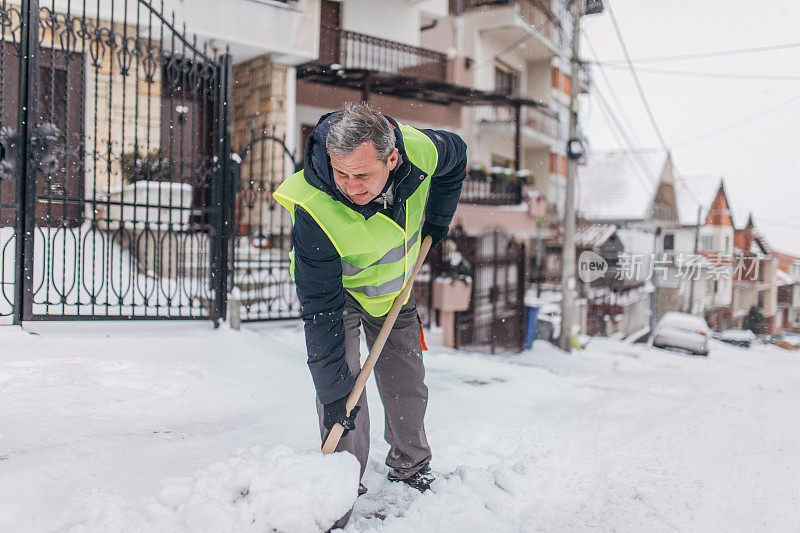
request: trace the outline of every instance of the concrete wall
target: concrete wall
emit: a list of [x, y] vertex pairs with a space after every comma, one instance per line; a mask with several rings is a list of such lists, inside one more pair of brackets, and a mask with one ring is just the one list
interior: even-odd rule
[[420, 32], [419, 28], [429, 19], [435, 17], [446, 17], [448, 9], [447, 0], [429, 0], [421, 2], [412, 2], [404, 0], [342, 0], [342, 25], [344, 29], [378, 37], [415, 46], [421, 46]]
[[374, 36], [415, 46], [419, 46], [420, 40], [419, 36], [420, 18], [419, 8], [401, 0], [384, 0], [380, 1], [368, 0], [344, 0], [342, 4], [342, 25], [344, 29]]
[[295, 3], [284, 4], [267, 0], [165, 0], [165, 9], [167, 13], [174, 10], [178, 21], [185, 22], [190, 33], [197, 33], [200, 40], [212, 40], [222, 54], [226, 43], [231, 44], [231, 51], [237, 61], [244, 61], [270, 52], [275, 62], [291, 65], [296, 65], [316, 58], [318, 54], [320, 15], [320, 0], [299, 0]]

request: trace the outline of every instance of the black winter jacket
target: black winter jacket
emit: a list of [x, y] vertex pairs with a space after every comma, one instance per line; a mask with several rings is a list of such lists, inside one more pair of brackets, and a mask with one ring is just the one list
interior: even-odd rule
[[[309, 367], [319, 400], [324, 404], [332, 402], [348, 394], [356, 382], [346, 365], [343, 314], [345, 291], [342, 284], [342, 269], [339, 255], [328, 237], [310, 215], [298, 206], [296, 210], [292, 239], [295, 257], [295, 278], [297, 294], [302, 307]], [[420, 130], [434, 142], [438, 153], [437, 167], [432, 177], [428, 201], [425, 213], [426, 221], [443, 226], [449, 226], [456, 209], [466, 169], [466, 145], [458, 135], [440, 130]], [[375, 202], [360, 206], [347, 199], [335, 185], [325, 142], [332, 121], [336, 116], [336, 112], [322, 116], [306, 143], [304, 176], [307, 182], [368, 219], [381, 210], [382, 206]], [[420, 170], [410, 162], [405, 153], [402, 136], [396, 120], [386, 117], [395, 128], [396, 144], [400, 154], [400, 162], [390, 174], [386, 188], [394, 187], [394, 202], [385, 213], [403, 226], [405, 222], [404, 204], [419, 184], [419, 180], [404, 180], [414, 169], [419, 174]]]

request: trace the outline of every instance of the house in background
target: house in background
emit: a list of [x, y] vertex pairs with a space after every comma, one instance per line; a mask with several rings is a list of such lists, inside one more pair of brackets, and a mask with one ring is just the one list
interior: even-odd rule
[[[646, 280], [624, 275], [625, 251], [617, 225], [585, 222], [577, 226], [575, 235], [577, 256], [579, 260], [578, 268], [582, 266], [581, 258], [584, 252], [591, 252], [602, 258], [607, 263], [607, 270], [604, 275], [592, 280], [584, 279], [579, 272], [576, 276], [577, 286], [576, 310], [577, 323], [583, 332], [589, 335], [609, 335], [616, 334], [627, 336], [648, 327], [652, 288]], [[541, 285], [545, 291], [560, 292], [561, 262], [563, 247], [563, 232], [559, 234], [548, 242], [545, 263], [546, 278]], [[537, 293], [541, 286], [537, 283]]]
[[765, 320], [766, 333], [773, 333], [776, 327], [778, 276], [778, 259], [774, 257], [765, 237], [756, 228], [751, 214], [744, 227], [735, 230], [734, 237], [735, 256], [733, 287], [732, 312], [732, 327], [741, 328], [746, 325], [746, 318], [752, 309], [756, 309]]
[[734, 225], [730, 203], [725, 189], [724, 180], [715, 176], [684, 176], [677, 184], [677, 195], [681, 227], [675, 231], [675, 251], [686, 257], [692, 257], [692, 263], [700, 265], [684, 296], [682, 310], [703, 316], [712, 328], [719, 331], [730, 328], [732, 324], [730, 307], [733, 295], [734, 249]]
[[585, 165], [578, 167], [577, 207], [579, 220], [586, 223], [615, 225], [629, 262], [621, 266], [629, 279], [649, 283], [652, 287], [651, 324], [668, 311], [680, 311], [683, 306], [682, 297], [689, 287], [679, 276], [679, 265], [675, 263], [676, 233], [680, 227], [675, 186], [675, 177], [671, 156], [662, 150], [639, 150], [635, 151], [595, 151], [587, 153]]
[[789, 331], [796, 332], [800, 331], [800, 257], [780, 252], [772, 251], [773, 256], [778, 260], [777, 280], [778, 280], [776, 331]]

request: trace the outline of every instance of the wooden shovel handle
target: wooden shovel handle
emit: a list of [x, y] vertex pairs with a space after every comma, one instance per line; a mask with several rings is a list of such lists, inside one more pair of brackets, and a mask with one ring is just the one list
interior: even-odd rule
[[[360, 396], [374, 367], [404, 303], [409, 293], [413, 287], [413, 283], [431, 247], [432, 237], [427, 235], [422, 242], [419, 255], [410, 276], [401, 292], [395, 300], [387, 315], [365, 362], [346, 401], [346, 412], [348, 416], [357, 403]], [[329, 454], [334, 452], [344, 431], [344, 427], [337, 422], [330, 432], [322, 449], [323, 454]]]

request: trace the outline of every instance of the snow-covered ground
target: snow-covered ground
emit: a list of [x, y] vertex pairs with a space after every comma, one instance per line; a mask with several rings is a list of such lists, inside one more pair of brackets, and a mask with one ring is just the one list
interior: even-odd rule
[[[742, 349], [712, 341], [710, 358], [696, 357], [603, 339], [593, 339], [585, 351], [567, 357], [545, 343], [515, 357], [466, 354], [443, 348], [433, 338], [425, 355], [430, 399], [426, 425], [439, 478], [426, 495], [385, 480], [383, 418], [374, 383], [369, 384], [374, 449], [364, 482], [370, 491], [358, 499], [347, 531], [440, 532], [619, 530], [744, 531], [797, 531], [800, 511], [800, 354], [768, 345]], [[213, 330], [207, 324], [141, 323], [30, 324], [36, 336], [11, 325], [0, 330], [0, 531], [315, 531], [330, 524], [351, 502], [358, 465], [347, 454], [320, 457], [312, 384], [306, 368], [301, 324], [293, 321], [252, 326], [247, 331]]]

